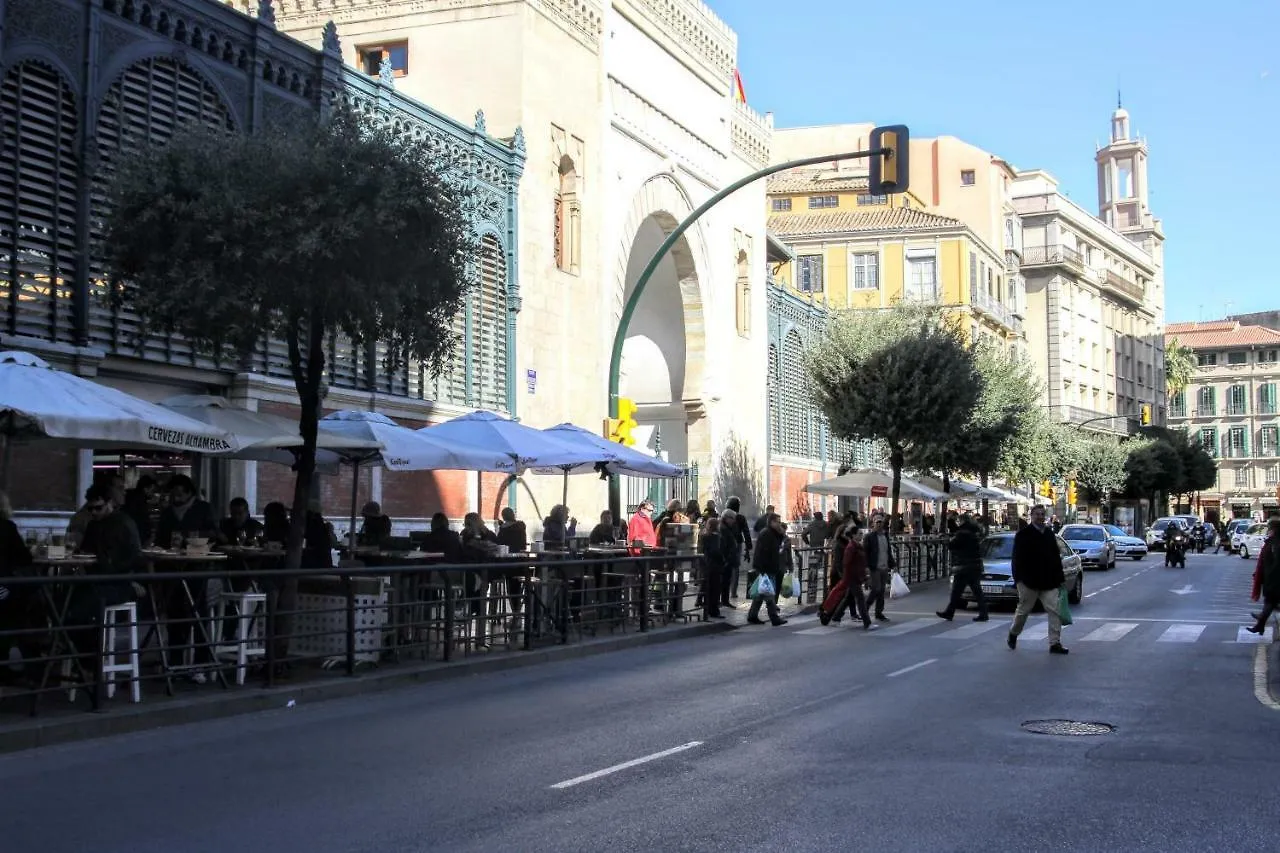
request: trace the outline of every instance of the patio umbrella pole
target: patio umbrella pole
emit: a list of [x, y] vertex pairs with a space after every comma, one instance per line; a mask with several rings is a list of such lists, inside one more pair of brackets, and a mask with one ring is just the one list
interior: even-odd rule
[[568, 467], [563, 470], [562, 504], [563, 505], [567, 506], [567, 496], [569, 477]]
[[7, 435], [0, 435], [0, 439], [3, 443], [3, 472], [0, 476], [0, 483], [6, 493], [9, 491], [10, 481], [10, 472], [12, 456], [12, 443]]
[[357, 460], [353, 460], [352, 468], [353, 478], [353, 483], [351, 497], [351, 511], [349, 535], [349, 545], [351, 553], [351, 559], [355, 559], [355, 552], [357, 545], [357, 536], [356, 521], [358, 494], [360, 462]]

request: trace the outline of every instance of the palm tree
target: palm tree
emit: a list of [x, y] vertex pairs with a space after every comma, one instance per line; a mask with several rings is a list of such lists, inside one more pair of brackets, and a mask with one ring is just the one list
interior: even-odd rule
[[1198, 366], [1195, 354], [1191, 349], [1181, 345], [1175, 337], [1167, 343], [1164, 351], [1166, 382], [1168, 392], [1172, 395], [1184, 390], [1190, 382]]

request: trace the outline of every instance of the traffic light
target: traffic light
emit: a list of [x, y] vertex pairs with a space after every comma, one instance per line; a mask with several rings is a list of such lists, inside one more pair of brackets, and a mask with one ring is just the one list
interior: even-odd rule
[[1038, 494], [1045, 497], [1049, 497], [1053, 489], [1049, 480], [1045, 480], [1040, 483]]
[[869, 194], [874, 196], [904, 193], [909, 187], [909, 129], [902, 125], [876, 127], [870, 135], [870, 150], [884, 152], [872, 155], [870, 162]]
[[635, 419], [637, 407], [634, 401], [628, 398], [618, 398], [618, 417], [612, 424], [611, 440], [629, 447], [635, 445], [635, 440], [633, 436], [633, 430], [639, 425]]
[[1077, 485], [1075, 480], [1069, 480], [1067, 484], [1067, 504], [1069, 507], [1073, 507], [1077, 505]]
[[1143, 404], [1141, 407], [1141, 413], [1140, 417], [1142, 427], [1150, 426], [1152, 421], [1152, 408], [1150, 404]]

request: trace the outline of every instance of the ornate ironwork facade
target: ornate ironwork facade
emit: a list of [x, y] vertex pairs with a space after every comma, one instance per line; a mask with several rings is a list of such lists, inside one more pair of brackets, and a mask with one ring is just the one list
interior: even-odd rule
[[288, 354], [280, 343], [267, 340], [245, 363], [227, 364], [197, 353], [183, 339], [137, 336], [137, 318], [108, 306], [101, 266], [92, 250], [112, 162], [133, 143], [167, 139], [179, 126], [192, 121], [249, 133], [274, 123], [316, 118], [338, 103], [371, 114], [430, 149], [473, 191], [473, 207], [465, 212], [482, 244], [466, 306], [455, 322], [463, 342], [457, 362], [443, 376], [431, 377], [417, 364], [388, 373], [378, 344], [356, 347], [337, 334], [329, 341], [329, 379], [331, 386], [508, 411], [515, 409], [511, 364], [520, 302], [517, 255], [517, 191], [526, 158], [522, 133], [503, 141], [488, 136], [482, 112], [470, 127], [396, 93], [391, 77], [372, 78], [342, 64], [335, 30], [328, 28], [324, 47], [317, 51], [277, 32], [270, 13], [252, 19], [215, 0], [0, 0], [0, 297], [5, 309], [0, 333], [5, 347], [53, 351], [82, 360], [133, 359], [140, 373], [148, 362], [224, 374], [251, 373], [288, 379]]
[[867, 443], [842, 440], [832, 437], [825, 418], [810, 401], [808, 380], [804, 365], [805, 352], [824, 331], [831, 313], [823, 306], [800, 297], [770, 277], [768, 288], [769, 349], [768, 354], [769, 422], [770, 454], [820, 464], [862, 466], [869, 463], [870, 453]]

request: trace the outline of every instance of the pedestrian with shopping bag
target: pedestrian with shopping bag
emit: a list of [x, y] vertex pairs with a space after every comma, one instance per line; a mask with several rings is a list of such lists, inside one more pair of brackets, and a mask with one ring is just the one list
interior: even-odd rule
[[846, 607], [850, 608], [855, 619], [861, 616], [865, 631], [873, 628], [863, 589], [867, 576], [866, 552], [862, 544], [863, 534], [851, 520], [845, 533], [849, 543], [844, 550], [841, 578], [819, 608], [819, 620], [824, 626], [841, 620]]
[[868, 572], [868, 607], [874, 607], [874, 617], [877, 621], [884, 622], [890, 621], [884, 614], [886, 589], [891, 579], [890, 574], [898, 566], [893, 553], [888, 533], [886, 532], [884, 515], [874, 517], [871, 532], [864, 537], [863, 544], [866, 552]]
[[1037, 600], [1042, 604], [1048, 619], [1048, 640], [1050, 654], [1065, 655], [1070, 651], [1061, 644], [1061, 634], [1063, 622], [1060, 604], [1064, 599], [1062, 592], [1065, 585], [1065, 574], [1056, 536], [1046, 522], [1046, 514], [1044, 506], [1036, 506], [1031, 511], [1030, 524], [1015, 535], [1012, 559], [1012, 572], [1018, 592], [1018, 604], [1007, 640], [1010, 649], [1016, 649], [1017, 640]]
[[777, 514], [767, 515], [767, 522], [756, 541], [751, 573], [752, 601], [747, 620], [750, 624], [764, 624], [759, 615], [762, 604], [766, 605], [770, 621], [775, 626], [785, 625], [788, 620], [781, 617], [777, 604], [777, 598], [782, 586], [784, 565], [784, 550], [787, 543], [785, 526]]

